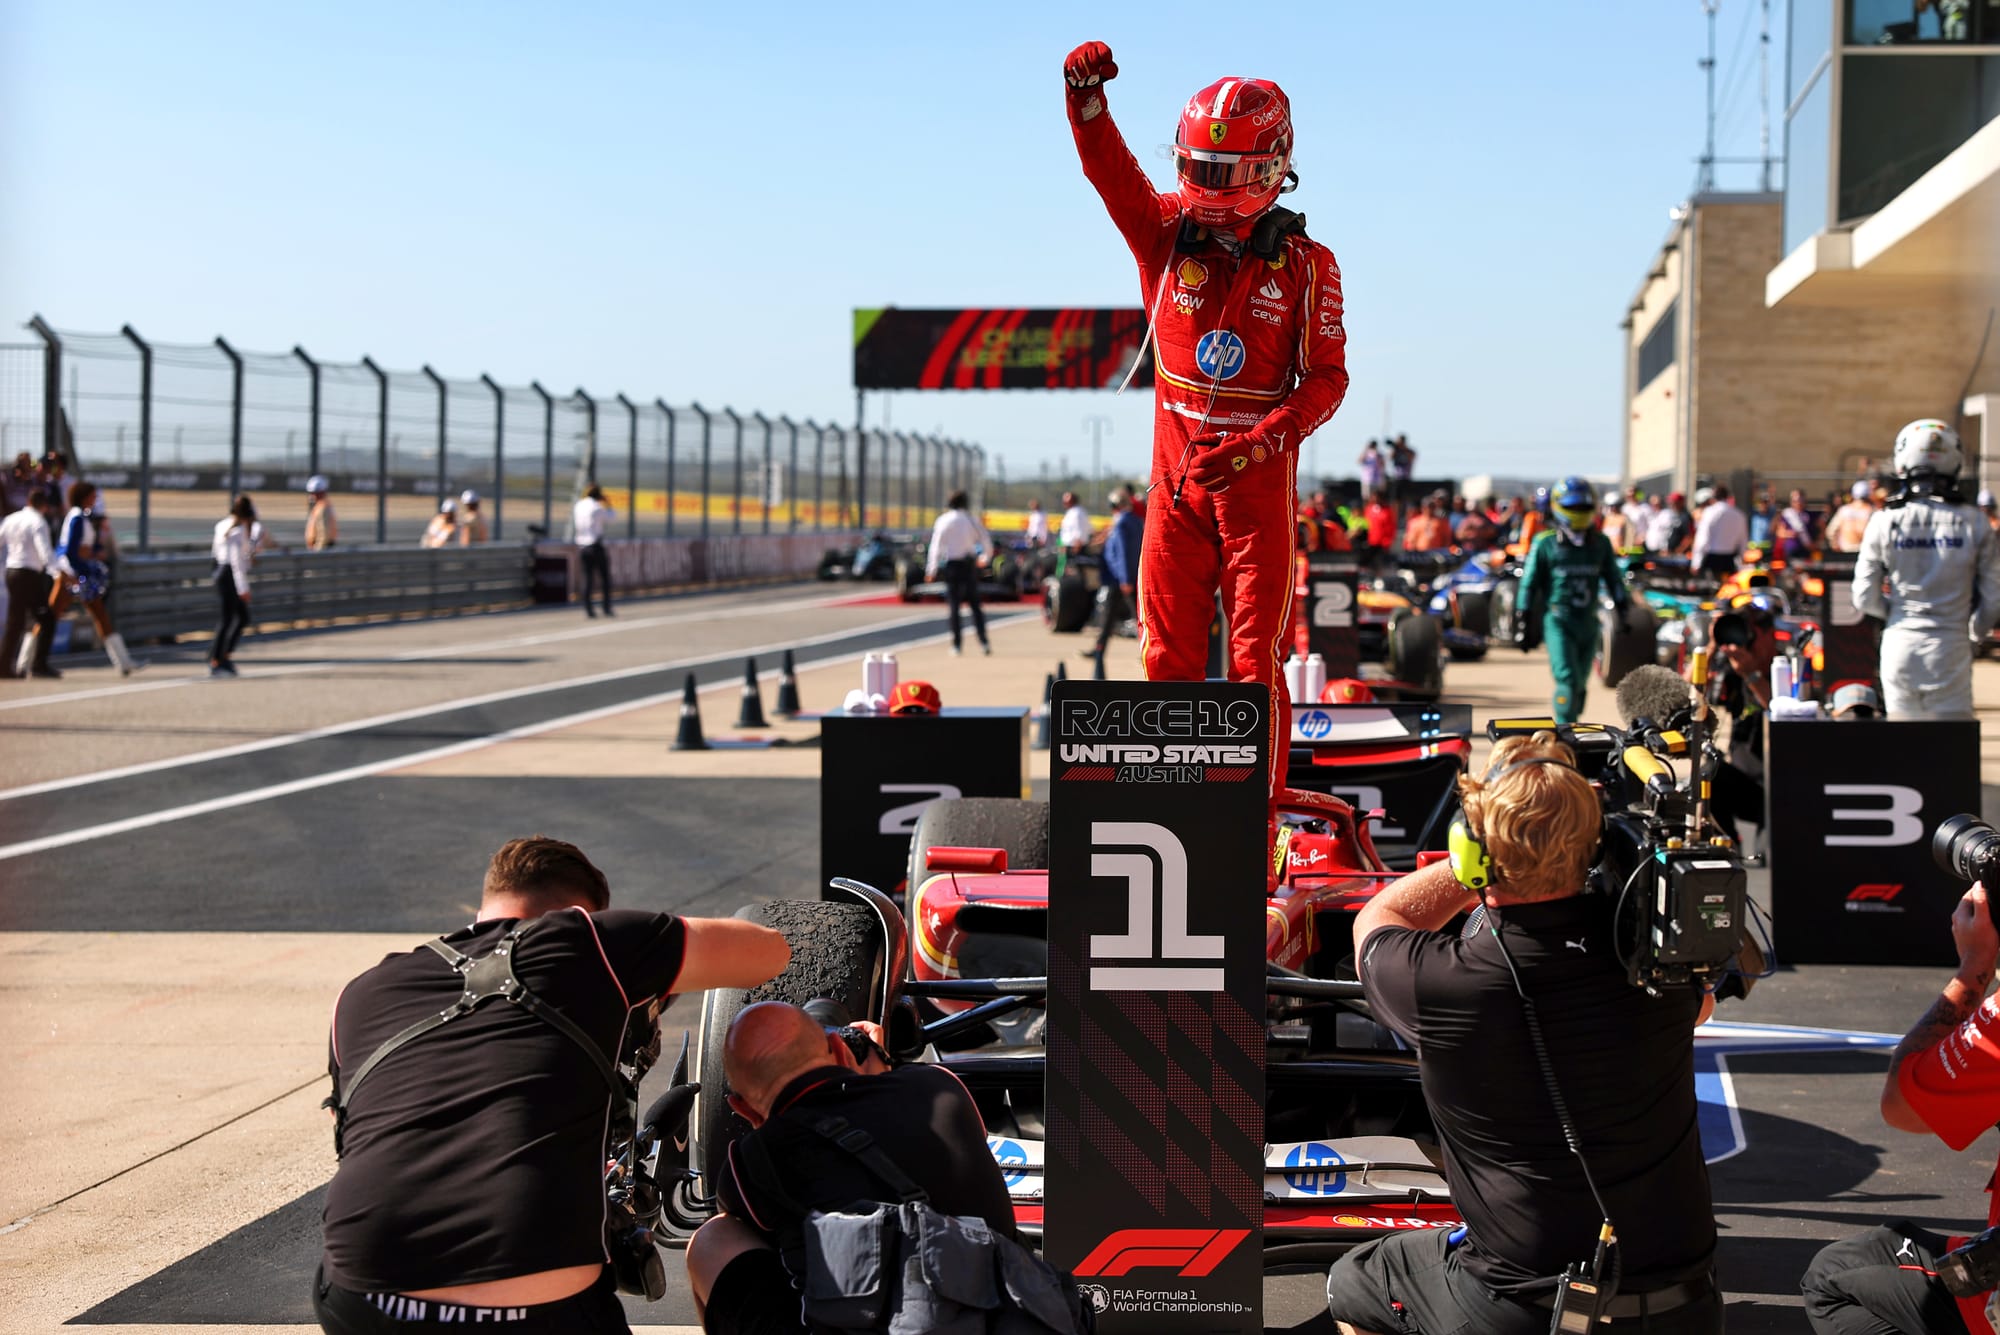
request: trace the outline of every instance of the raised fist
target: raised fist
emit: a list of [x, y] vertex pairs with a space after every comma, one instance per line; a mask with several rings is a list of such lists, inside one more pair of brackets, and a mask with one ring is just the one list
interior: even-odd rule
[[1064, 75], [1071, 88], [1081, 91], [1109, 81], [1117, 76], [1118, 69], [1108, 45], [1102, 42], [1093, 41], [1084, 43], [1073, 50], [1064, 62]]

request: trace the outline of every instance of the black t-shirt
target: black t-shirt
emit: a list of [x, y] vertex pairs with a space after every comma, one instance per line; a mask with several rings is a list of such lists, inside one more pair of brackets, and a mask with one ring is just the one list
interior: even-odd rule
[[[518, 1005], [495, 998], [413, 1040], [380, 1063], [358, 1087], [347, 1110], [343, 1158], [328, 1190], [324, 1216], [324, 1267], [331, 1283], [358, 1292], [400, 1292], [494, 1280], [563, 1267], [604, 1262], [602, 1178], [611, 1093], [600, 1072], [574, 1040]], [[682, 966], [685, 929], [673, 915], [627, 910], [587, 913], [575, 908], [545, 915], [528, 926], [513, 955], [517, 976], [536, 997], [581, 1027], [615, 1061], [631, 1012], [670, 990]], [[461, 977], [432, 950], [422, 947], [392, 956], [350, 983], [335, 1006], [329, 1068], [335, 1087], [403, 1028], [450, 1005], [463, 991]], [[516, 920], [485, 921], [447, 935], [446, 943], [471, 957], [487, 954]]]
[[[882, 1074], [862, 1074], [831, 1065], [795, 1077], [773, 1101], [773, 1116], [744, 1139], [755, 1137], [767, 1148], [785, 1193], [806, 1210], [842, 1211], [859, 1202], [896, 1200], [896, 1194], [853, 1155], [828, 1142], [811, 1128], [811, 1117], [831, 1114], [866, 1132], [903, 1172], [928, 1193], [931, 1206], [945, 1215], [982, 1217], [997, 1233], [1017, 1238], [1012, 1204], [999, 1169], [986, 1143], [984, 1126], [973, 1098], [959, 1079], [943, 1067], [913, 1063]], [[757, 1182], [738, 1141], [729, 1152], [730, 1171], [721, 1176], [717, 1193], [726, 1212], [748, 1221], [792, 1252], [800, 1245], [803, 1216], [789, 1213]]]
[[[1568, 1150], [1534, 1055], [1521, 1002], [1490, 931], [1462, 941], [1456, 934], [1383, 927], [1365, 941], [1361, 975], [1374, 1016], [1418, 1047], [1424, 1092], [1442, 1141], [1453, 1200], [1470, 1228], [1462, 1249], [1465, 1268], [1496, 1292], [1531, 1293], [1546, 1289], [1568, 1264], [1591, 1259], [1601, 1218], [1575, 1158]], [[1611, 904], [1601, 896], [1586, 895], [1504, 909], [1504, 938], [1536, 1007], [1556, 1080], [1618, 1234], [1626, 1291], [1661, 1287], [1706, 1272], [1715, 1247], [1712, 1199], [1698, 1132], [1692, 1037], [1703, 995], [1697, 984], [1663, 991], [1658, 998], [1628, 984], [1611, 948]]]

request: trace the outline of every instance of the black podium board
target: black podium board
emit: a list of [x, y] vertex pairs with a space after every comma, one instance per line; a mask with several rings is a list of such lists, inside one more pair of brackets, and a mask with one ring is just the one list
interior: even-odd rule
[[1267, 691], [1240, 683], [1058, 682], [1053, 698], [1048, 967], [1046, 1253], [1054, 1265], [1073, 1271], [1097, 1312], [1099, 1332], [1261, 1332], [1263, 1153]]
[[821, 718], [821, 896], [831, 876], [851, 877], [893, 894], [905, 879], [911, 834], [923, 809], [935, 799], [959, 797], [1027, 797], [1029, 779], [1029, 712], [1024, 708], [947, 708], [939, 715], [826, 715]]
[[1771, 902], [1775, 950], [1781, 963], [1948, 965], [1956, 961], [1948, 920], [1967, 886], [1936, 867], [1930, 841], [1937, 826], [1953, 814], [1980, 811], [1979, 726], [1975, 721], [1872, 721], [1766, 723], [1766, 799], [1770, 834]]
[[1325, 662], [1328, 681], [1359, 676], [1360, 663], [1358, 610], [1359, 562], [1349, 553], [1320, 552], [1308, 554], [1304, 609], [1307, 632], [1307, 653], [1319, 653]]

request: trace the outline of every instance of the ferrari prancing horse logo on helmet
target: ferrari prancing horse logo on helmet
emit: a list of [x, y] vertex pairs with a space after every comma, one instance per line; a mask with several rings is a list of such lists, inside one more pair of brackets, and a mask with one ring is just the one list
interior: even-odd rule
[[1219, 145], [1226, 137], [1227, 127], [1223, 122], [1212, 121], [1209, 126], [1208, 132], [1212, 142]]

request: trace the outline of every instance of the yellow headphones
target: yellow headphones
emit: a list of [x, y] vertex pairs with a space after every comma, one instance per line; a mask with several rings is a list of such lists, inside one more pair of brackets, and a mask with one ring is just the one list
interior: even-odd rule
[[[1474, 831], [1462, 811], [1448, 827], [1447, 838], [1448, 862], [1455, 878], [1465, 889], [1481, 893], [1491, 886], [1496, 875], [1494, 866], [1480, 834]], [[1574, 769], [1571, 765], [1557, 757], [1534, 757], [1511, 763], [1495, 772], [1490, 769], [1481, 781], [1482, 788], [1489, 787], [1512, 772], [1532, 766], [1547, 765]]]

